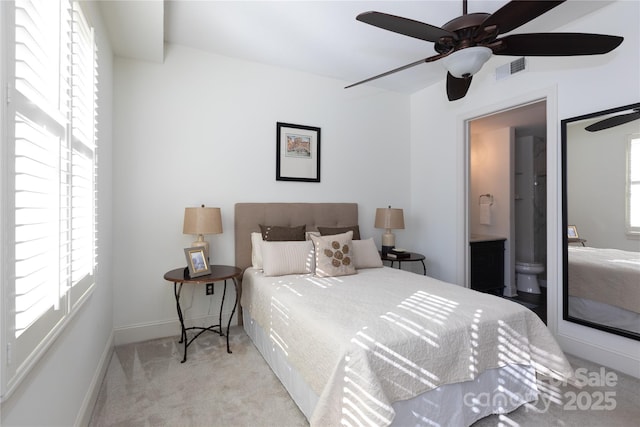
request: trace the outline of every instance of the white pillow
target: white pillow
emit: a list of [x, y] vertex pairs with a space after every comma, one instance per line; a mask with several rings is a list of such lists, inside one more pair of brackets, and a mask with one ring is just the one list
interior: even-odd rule
[[261, 244], [262, 248], [263, 270], [265, 276], [278, 276], [292, 274], [304, 274], [313, 273], [315, 268], [314, 257], [314, 246], [312, 241], [263, 241]]
[[320, 232], [318, 231], [306, 231], [305, 234], [305, 240], [311, 240], [311, 236], [317, 236], [317, 237], [321, 236]]
[[252, 232], [251, 235], [252, 252], [251, 253], [252, 265], [254, 268], [263, 269], [262, 245], [263, 241], [262, 234], [258, 232]]
[[354, 265], [356, 269], [384, 267], [380, 255], [373, 239], [373, 237], [365, 240], [352, 240]]
[[315, 249], [315, 275], [318, 277], [331, 277], [355, 274], [356, 270], [352, 258], [352, 242], [353, 230], [342, 234], [323, 236], [320, 237], [312, 235], [311, 236]]

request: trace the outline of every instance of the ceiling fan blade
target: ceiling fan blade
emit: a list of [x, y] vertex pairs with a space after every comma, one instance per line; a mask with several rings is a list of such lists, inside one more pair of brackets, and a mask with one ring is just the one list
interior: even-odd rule
[[366, 79], [350, 85], [346, 86], [345, 89], [347, 89], [367, 82], [381, 78], [400, 71], [416, 66], [423, 63], [432, 62], [447, 55], [439, 54], [430, 57], [419, 60], [414, 62], [394, 69], [386, 72]]
[[606, 129], [627, 123], [632, 121], [640, 119], [640, 110], [630, 113], [624, 114], [611, 117], [600, 121], [586, 127], [585, 126], [585, 130], [592, 132], [598, 131]]
[[438, 27], [418, 21], [384, 13], [374, 11], [370, 11], [359, 14], [356, 19], [362, 22], [387, 30], [404, 35], [427, 41], [436, 42], [442, 37], [452, 37], [457, 40], [457, 36], [453, 33]]
[[449, 101], [457, 100], [463, 98], [466, 94], [471, 84], [472, 78], [471, 76], [463, 78], [458, 78], [454, 77], [451, 73], [447, 73], [447, 94]]
[[594, 55], [607, 53], [614, 49], [622, 43], [623, 37], [607, 35], [580, 33], [531, 33], [529, 34], [518, 34], [507, 36], [497, 40], [498, 43], [492, 49], [494, 54], [499, 55], [530, 56], [561, 56]]
[[511, 31], [532, 20], [563, 3], [565, 0], [552, 1], [548, 0], [543, 1], [513, 0], [505, 5], [487, 18], [482, 24], [479, 29], [496, 26], [498, 31], [497, 34], [503, 34]]

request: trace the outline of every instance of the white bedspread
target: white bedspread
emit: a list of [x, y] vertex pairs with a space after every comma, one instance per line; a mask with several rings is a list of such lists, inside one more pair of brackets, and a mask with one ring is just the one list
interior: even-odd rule
[[361, 270], [356, 275], [321, 279], [308, 275], [265, 277], [258, 270], [248, 269], [243, 278], [242, 306], [286, 353], [290, 361], [320, 398], [310, 421], [311, 425], [340, 425], [343, 419], [357, 423], [386, 426], [394, 419], [391, 402], [407, 399], [443, 384], [466, 381], [475, 378], [486, 369], [513, 364], [530, 364], [540, 373], [558, 378], [568, 378], [571, 374], [570, 366], [548, 329], [534, 313], [516, 303], [412, 273], [386, 267]]
[[570, 246], [568, 255], [569, 291], [570, 296], [585, 298], [615, 306], [638, 313], [640, 313], [640, 252], [632, 252], [615, 249]]

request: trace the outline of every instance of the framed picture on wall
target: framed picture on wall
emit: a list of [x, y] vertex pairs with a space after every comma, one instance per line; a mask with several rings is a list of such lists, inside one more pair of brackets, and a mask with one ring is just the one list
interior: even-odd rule
[[321, 131], [319, 127], [308, 126], [277, 122], [276, 159], [276, 181], [320, 182], [320, 153]]
[[568, 225], [567, 232], [567, 237], [570, 239], [578, 239], [579, 237], [577, 229], [578, 228], [574, 225]]
[[187, 262], [190, 277], [198, 277], [206, 275], [211, 273], [210, 265], [207, 260], [207, 256], [206, 251], [204, 247], [192, 247], [184, 249], [185, 255]]

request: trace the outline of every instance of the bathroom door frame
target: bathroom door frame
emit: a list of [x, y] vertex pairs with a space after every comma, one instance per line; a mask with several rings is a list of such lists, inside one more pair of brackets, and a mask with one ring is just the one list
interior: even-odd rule
[[464, 283], [466, 287], [470, 287], [470, 253], [469, 240], [470, 236], [469, 199], [470, 187], [469, 183], [470, 155], [470, 121], [497, 114], [542, 101], [546, 101], [547, 175], [547, 326], [555, 333], [558, 329], [558, 301], [562, 301], [562, 274], [559, 255], [561, 250], [561, 227], [560, 158], [560, 152], [557, 101], [557, 87], [553, 86], [528, 93], [500, 102], [469, 111], [458, 116], [459, 133], [458, 158], [462, 160], [461, 175], [458, 183], [459, 195], [458, 218], [459, 224], [458, 229], [462, 231], [458, 239], [458, 253], [464, 254], [458, 266], [459, 283]]

